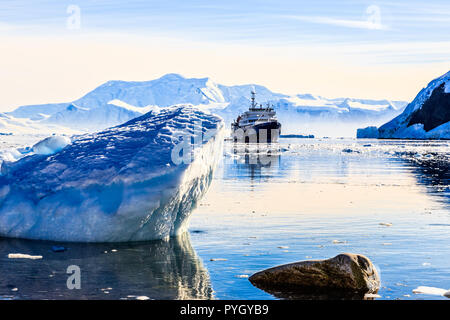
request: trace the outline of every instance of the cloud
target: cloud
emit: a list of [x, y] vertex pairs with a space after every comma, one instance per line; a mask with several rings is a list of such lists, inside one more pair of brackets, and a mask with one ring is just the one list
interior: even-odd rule
[[352, 28], [364, 29], [377, 30], [387, 30], [388, 27], [375, 19], [359, 20], [338, 19], [326, 17], [318, 16], [287, 16], [288, 18], [297, 20], [305, 22], [321, 24], [337, 26]]

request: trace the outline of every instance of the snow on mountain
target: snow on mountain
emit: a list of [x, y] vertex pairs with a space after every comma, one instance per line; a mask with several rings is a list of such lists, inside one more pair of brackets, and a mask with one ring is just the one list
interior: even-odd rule
[[404, 112], [379, 128], [379, 138], [400, 138], [423, 139], [450, 139], [450, 90], [448, 89], [450, 85], [450, 71], [442, 76], [435, 79], [429, 83], [427, 87], [421, 90], [413, 101], [405, 108]]
[[[330, 99], [309, 94], [300, 94], [293, 96], [273, 92], [263, 86], [253, 84], [229, 86], [218, 84], [208, 78], [186, 78], [176, 74], [168, 74], [158, 79], [139, 82], [117, 81], [109, 81], [90, 92], [78, 100], [68, 103], [20, 107], [8, 114], [17, 118], [28, 118], [38, 124], [64, 126], [72, 129], [90, 132], [120, 124], [155, 108], [163, 108], [178, 104], [192, 104], [203, 110], [208, 110], [223, 117], [226, 123], [230, 123], [242, 112], [248, 109], [250, 102], [250, 93], [253, 89], [257, 94], [257, 102], [263, 104], [272, 103], [283, 125], [283, 133], [305, 133], [335, 135], [339, 129], [354, 134], [355, 128], [365, 124], [381, 124], [399, 114], [407, 103], [400, 101], [353, 99], [346, 98]], [[330, 123], [338, 124], [332, 131], [328, 127]]]
[[[47, 140], [39, 143], [50, 151], [25, 157], [15, 162], [2, 164], [0, 179], [0, 236], [61, 241], [102, 242], [162, 239], [181, 233], [185, 229], [189, 214], [210, 183], [214, 166], [221, 154], [221, 145], [223, 141], [223, 121], [218, 117], [189, 106], [167, 107], [158, 112], [150, 112], [121, 125], [96, 133], [77, 136], [71, 143], [64, 139]], [[201, 129], [194, 129], [192, 123], [202, 122]], [[198, 141], [193, 149], [189, 141]], [[191, 161], [178, 161], [188, 156]]]
[[[103, 106], [89, 108], [81, 107], [75, 104], [71, 104], [63, 110], [56, 113], [47, 118], [40, 121], [40, 123], [47, 124], [56, 124], [74, 129], [91, 132], [120, 124], [143, 114], [143, 113], [129, 108], [108, 103]], [[146, 110], [144, 107], [142, 111]]]
[[75, 104], [81, 107], [89, 108], [100, 107], [107, 104], [110, 101], [116, 99], [137, 107], [144, 107], [150, 105], [155, 105], [163, 107], [186, 103], [196, 105], [207, 104], [211, 102], [220, 103], [225, 101], [221, 91], [213, 81], [208, 78], [193, 79], [189, 79], [177, 74], [168, 74], [158, 79], [141, 82], [113, 81], [109, 81], [97, 88], [78, 100], [74, 101]]
[[[0, 113], [0, 134], [51, 134], [55, 132], [73, 134], [80, 133], [80, 131], [68, 128], [57, 123], [51, 124], [44, 124], [40, 121], [35, 121], [28, 118], [16, 118], [10, 114], [4, 113]], [[47, 119], [48, 117], [43, 117], [42, 115], [41, 119]]]

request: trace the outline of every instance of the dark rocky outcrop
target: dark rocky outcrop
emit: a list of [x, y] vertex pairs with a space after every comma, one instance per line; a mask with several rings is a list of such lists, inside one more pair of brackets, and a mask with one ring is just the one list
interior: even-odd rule
[[373, 294], [377, 293], [380, 286], [380, 282], [378, 274], [370, 259], [362, 255], [356, 254], [344, 253], [330, 259], [322, 260], [303, 261], [279, 266], [261, 271], [252, 275], [249, 279], [252, 284], [261, 289], [281, 298], [308, 299], [363, 299], [365, 294]]
[[445, 83], [442, 83], [439, 87], [434, 90], [428, 100], [425, 101], [422, 107], [411, 114], [410, 120], [408, 124], [408, 127], [414, 124], [419, 123], [424, 124], [424, 130], [428, 132], [429, 131], [441, 125], [450, 121], [450, 93], [445, 93]]
[[403, 113], [381, 126], [378, 130], [379, 138], [384, 139], [450, 139], [450, 71], [445, 74], [431, 81], [427, 86], [419, 92], [415, 98], [405, 109]]

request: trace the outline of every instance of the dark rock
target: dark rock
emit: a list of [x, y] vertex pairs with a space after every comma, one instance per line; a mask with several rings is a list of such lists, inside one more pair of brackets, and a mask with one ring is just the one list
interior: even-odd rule
[[252, 275], [249, 279], [252, 284], [261, 289], [281, 298], [300, 299], [362, 299], [366, 293], [377, 293], [380, 286], [380, 282], [378, 274], [375, 268], [367, 257], [357, 254], [344, 253], [327, 260], [317, 260], [297, 262], [279, 266], [261, 271]]
[[424, 124], [424, 130], [428, 132], [429, 131], [441, 125], [450, 121], [450, 93], [445, 93], [445, 83], [442, 83], [439, 87], [434, 90], [428, 100], [426, 100], [421, 108], [412, 113], [408, 126], [418, 123]]

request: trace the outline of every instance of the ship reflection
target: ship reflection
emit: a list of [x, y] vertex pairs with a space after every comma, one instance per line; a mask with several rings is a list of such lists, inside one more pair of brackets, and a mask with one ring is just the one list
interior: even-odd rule
[[[135, 299], [143, 296], [153, 299], [213, 299], [213, 294], [209, 274], [191, 246], [189, 235], [186, 233], [181, 236], [165, 241], [156, 241], [141, 243], [93, 244], [58, 243], [12, 239], [0, 239], [0, 299]], [[81, 273], [81, 289], [68, 289], [66, 283], [69, 276], [66, 272], [70, 265], [79, 266]], [[8, 259], [8, 253], [19, 253], [44, 256], [41, 260], [18, 259]], [[52, 252], [53, 245], [67, 247], [65, 252]]]
[[250, 178], [253, 180], [271, 178], [279, 174], [280, 158], [280, 148], [278, 144], [265, 144], [261, 143], [255, 144], [246, 144], [234, 143], [229, 146], [229, 152], [232, 156], [225, 163], [226, 169], [231, 176], [243, 178]]

